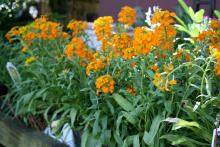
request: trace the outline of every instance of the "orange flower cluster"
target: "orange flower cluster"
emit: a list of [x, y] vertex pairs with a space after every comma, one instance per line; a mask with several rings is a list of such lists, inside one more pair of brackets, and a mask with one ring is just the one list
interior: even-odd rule
[[220, 29], [220, 21], [218, 20], [212, 20], [211, 23], [211, 28], [216, 31], [219, 31]]
[[128, 94], [129, 93], [135, 96], [136, 95], [136, 91], [134, 87], [132, 86], [131, 86], [127, 87]]
[[[46, 17], [42, 16], [41, 18], [36, 19], [34, 23], [30, 25], [30, 27], [29, 31], [33, 30], [32, 29], [36, 31], [32, 31], [35, 33], [35, 37], [37, 38], [41, 38], [46, 40], [48, 39], [50, 40], [60, 37], [61, 33], [61, 28], [59, 23], [57, 23], [49, 21], [48, 20]], [[26, 35], [25, 33], [24, 36]]]
[[128, 27], [135, 23], [136, 17], [136, 13], [135, 9], [132, 8], [128, 6], [126, 6], [122, 7], [122, 8], [118, 15], [118, 21], [121, 23], [126, 25], [126, 27]]
[[65, 52], [65, 54], [70, 61], [74, 56], [75, 55], [77, 55], [80, 59], [80, 63], [81, 61], [82, 65], [86, 65], [85, 64], [84, 60], [89, 61], [91, 61], [93, 58], [93, 53], [88, 49], [87, 49], [85, 44], [83, 40], [83, 39], [76, 37], [74, 37], [67, 46]]
[[104, 17], [100, 17], [96, 20], [94, 22], [93, 28], [97, 37], [98, 40], [103, 41], [112, 36], [112, 28], [113, 18], [110, 16], [106, 16]]
[[153, 83], [157, 88], [161, 90], [170, 91], [169, 86], [172, 85], [176, 85], [177, 83], [178, 82], [174, 79], [173, 79], [169, 81], [167, 75], [174, 69], [174, 65], [173, 64], [163, 65], [163, 70], [166, 71], [162, 73], [162, 74], [158, 72], [159, 70], [159, 68], [157, 64], [155, 64], [151, 66], [151, 69], [155, 72], [154, 76]]
[[96, 79], [96, 89], [97, 89], [96, 93], [98, 96], [100, 92], [102, 92], [106, 94], [109, 93], [113, 93], [115, 84], [115, 82], [112, 77], [112, 76], [107, 74], [102, 76], [101, 76]]
[[89, 73], [93, 70], [103, 69], [106, 65], [105, 61], [106, 63], [106, 59], [102, 58], [100, 59], [95, 59], [93, 60], [87, 65], [86, 70], [86, 74], [89, 75], [91, 74]]
[[122, 51], [123, 53], [123, 57], [125, 60], [129, 60], [133, 58], [131, 57], [137, 56], [137, 51], [132, 47], [128, 47], [130, 48], [127, 48]]
[[158, 26], [156, 26], [154, 34], [155, 36], [155, 46], [157, 47], [161, 47], [161, 49], [164, 51], [160, 53], [164, 57], [166, 56], [166, 52], [163, 52], [166, 51], [173, 51], [173, 47], [174, 45], [173, 41], [176, 35], [176, 30], [173, 25], [174, 21], [175, 22], [173, 18], [175, 15], [175, 13], [170, 13], [169, 11], [165, 11], [157, 10], [154, 15], [152, 19], [152, 24], [158, 24]]
[[80, 35], [86, 30], [88, 26], [87, 22], [83, 21], [79, 21], [73, 20], [69, 22], [67, 26], [67, 29], [68, 27], [71, 31], [72, 29], [72, 36], [75, 36]]
[[179, 51], [175, 52], [174, 57], [174, 59], [181, 59], [181, 60], [185, 58], [185, 61], [188, 62], [192, 59], [191, 58], [189, 54], [185, 51], [183, 49], [179, 49], [177, 50]]
[[6, 37], [11, 44], [12, 40], [13, 37], [18, 35], [19, 34], [20, 34], [19, 28], [17, 27], [13, 27], [13, 29], [12, 27], [10, 31], [6, 33], [5, 37]]
[[219, 52], [220, 50], [220, 20], [212, 20], [210, 26], [211, 24], [211, 29], [201, 32], [197, 38], [196, 39], [196, 40], [202, 42], [207, 43], [211, 46], [210, 47], [217, 49]]
[[137, 51], [137, 54], [145, 55], [149, 53], [151, 50], [152, 46], [154, 46], [155, 42], [154, 34], [153, 31], [147, 31], [147, 28], [145, 27], [138, 27], [134, 29], [133, 46]]
[[211, 27], [211, 29], [201, 32], [197, 38], [195, 39], [198, 41], [209, 45], [209, 48], [214, 50], [214, 54], [213, 54], [216, 59], [217, 59], [217, 64], [216, 62], [215, 69], [216, 75], [220, 75], [220, 20], [212, 20], [210, 25]]
[[171, 90], [167, 87], [170, 85], [176, 85], [177, 84], [176, 80], [173, 79], [169, 81], [168, 80], [165, 76], [164, 78], [160, 73], [155, 73], [153, 81], [153, 84], [159, 89], [165, 91], [163, 90], [168, 91], [169, 91]]
[[214, 42], [213, 36], [214, 34], [215, 33], [211, 30], [207, 30], [202, 32], [201, 32], [197, 38], [195, 39], [198, 41], [210, 43], [208, 42]]
[[170, 65], [165, 65], [163, 66], [164, 70], [166, 73], [167, 74], [169, 74], [174, 68], [173, 64], [168, 64]]
[[163, 26], [168, 26], [174, 23], [175, 22], [173, 18], [175, 15], [175, 13], [170, 13], [169, 11], [165, 11], [157, 10], [154, 14], [152, 19], [151, 22], [152, 24], [156, 24], [158, 23]]
[[6, 35], [6, 37], [9, 41], [10, 42], [12, 41], [12, 37], [19, 36], [24, 40], [23, 45], [24, 43], [24, 47], [21, 51], [26, 52], [29, 45], [30, 46], [32, 42], [35, 38], [49, 40], [55, 39], [62, 36], [62, 31], [59, 23], [48, 21], [46, 17], [42, 16], [42, 17], [37, 19], [32, 23], [26, 26], [22, 27], [15, 27], [10, 30]]
[[131, 36], [127, 33], [123, 33], [121, 34], [117, 34], [113, 36], [112, 40], [112, 44], [113, 52], [116, 57], [120, 57], [123, 53], [123, 50], [130, 47], [132, 42], [131, 41]]
[[219, 77], [220, 73], [220, 52], [216, 50], [214, 52], [214, 57], [216, 58], [217, 62], [215, 65], [215, 71], [216, 75], [218, 75]]
[[155, 73], [159, 68], [157, 64], [156, 64], [155, 64], [151, 66], [151, 68]]

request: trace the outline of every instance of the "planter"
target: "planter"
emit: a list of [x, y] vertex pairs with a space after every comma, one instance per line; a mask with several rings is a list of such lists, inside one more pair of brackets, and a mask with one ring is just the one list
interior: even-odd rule
[[44, 146], [51, 147], [66, 147], [68, 146], [64, 144], [55, 140], [41, 132], [30, 128], [28, 128], [18, 121], [11, 118], [7, 116], [2, 113], [0, 113], [0, 146], [2, 145], [8, 147], [46, 147]]

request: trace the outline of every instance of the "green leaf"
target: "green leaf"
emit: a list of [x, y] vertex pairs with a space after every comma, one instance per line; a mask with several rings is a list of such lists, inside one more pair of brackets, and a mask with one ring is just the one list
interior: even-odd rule
[[200, 128], [200, 125], [196, 122], [191, 122], [180, 119], [173, 125], [172, 131], [173, 130], [177, 130], [181, 128], [189, 128], [193, 127]]
[[139, 134], [137, 136], [136, 134], [133, 138], [133, 147], [140, 147]]
[[135, 116], [130, 113], [126, 112], [123, 112], [124, 117], [125, 116], [127, 121], [134, 125], [136, 125], [137, 119]]
[[211, 96], [211, 85], [212, 85], [210, 81], [210, 79], [209, 81], [206, 77], [205, 79], [206, 85], [206, 89], [208, 96]]
[[86, 146], [88, 141], [89, 136], [89, 132], [87, 130], [83, 132], [81, 140], [81, 147], [88, 147]]
[[26, 94], [21, 97], [20, 99], [23, 100], [23, 104], [25, 104], [29, 103], [32, 98], [34, 94], [33, 90], [32, 92]]
[[183, 145], [189, 147], [196, 147], [200, 145], [203, 146], [209, 146], [209, 144], [203, 143], [187, 137], [180, 135], [166, 134], [168, 135], [161, 136], [160, 139], [165, 139], [171, 142], [173, 146], [174, 145]]
[[205, 11], [204, 9], [200, 9], [199, 11], [195, 13], [194, 17], [194, 21], [197, 23], [201, 23], [203, 20], [204, 15]]
[[220, 19], [220, 11], [216, 10], [214, 12], [218, 19]]
[[114, 100], [125, 110], [128, 111], [133, 111], [134, 109], [133, 105], [127, 100], [120, 95], [116, 93], [114, 94], [113, 95]]
[[194, 20], [194, 16], [195, 14], [191, 6], [190, 8], [189, 6], [188, 13], [192, 20]]
[[185, 0], [178, 0], [178, 1], [181, 6], [185, 11], [189, 16], [189, 9], [185, 2], [183, 1]]
[[186, 28], [186, 23], [185, 25], [184, 21], [182, 21], [179, 17], [175, 15], [174, 17], [179, 23], [180, 24], [185, 28]]
[[182, 31], [190, 35], [190, 31], [185, 27], [177, 24], [175, 24], [175, 27], [180, 31]]
[[114, 108], [114, 107], [111, 103], [111, 102], [106, 99], [106, 102], [109, 109], [112, 115], [114, 115], [114, 111], [115, 113]]
[[71, 126], [74, 126], [75, 118], [76, 120], [77, 110], [74, 108], [72, 108], [72, 110], [70, 112]]
[[154, 140], [157, 133], [159, 129], [160, 124], [162, 120], [162, 117], [159, 115], [157, 115], [153, 120], [151, 125], [150, 130], [149, 132], [145, 131], [144, 133], [144, 137], [143, 138], [144, 142], [148, 145], [152, 145], [154, 144]]
[[95, 121], [93, 125], [93, 129], [92, 133], [94, 136], [97, 135], [98, 131], [99, 133], [100, 131], [99, 123], [100, 111], [96, 111], [95, 114]]
[[147, 72], [148, 76], [152, 79], [154, 75], [153, 71], [151, 70], [147, 70]]

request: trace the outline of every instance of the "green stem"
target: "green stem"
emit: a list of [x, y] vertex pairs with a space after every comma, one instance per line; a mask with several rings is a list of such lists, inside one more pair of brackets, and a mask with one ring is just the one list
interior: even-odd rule
[[200, 88], [201, 94], [200, 92], [201, 96], [201, 103], [203, 103], [204, 102], [203, 97], [203, 88], [204, 82], [206, 75], [206, 71], [207, 73], [208, 69], [211, 61], [210, 58], [205, 69], [203, 73], [201, 84]]

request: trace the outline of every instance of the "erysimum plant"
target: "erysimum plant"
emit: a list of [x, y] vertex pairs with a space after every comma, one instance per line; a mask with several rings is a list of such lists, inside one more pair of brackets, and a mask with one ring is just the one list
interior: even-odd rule
[[62, 127], [64, 123], [69, 123], [74, 130], [78, 130], [82, 132], [81, 146], [107, 145], [112, 146], [149, 146], [158, 147], [170, 145], [203, 146], [209, 146], [211, 141], [213, 125], [215, 120], [215, 116], [219, 110], [219, 91], [218, 64], [219, 36], [218, 21], [212, 21], [209, 25], [209, 30], [202, 33], [196, 38], [192, 38], [195, 42], [195, 48], [192, 50], [176, 45], [176, 35], [179, 31], [174, 27], [175, 21], [175, 14], [157, 9], [151, 19], [151, 27], [142, 26], [131, 29], [131, 25], [135, 22], [137, 12], [132, 8], [127, 6], [122, 8], [118, 16], [118, 25], [113, 25], [114, 21], [111, 16], [99, 17], [92, 25], [97, 38], [101, 43], [101, 47], [96, 50], [89, 49], [87, 42], [89, 38], [85, 32], [88, 23], [80, 21], [71, 21], [67, 27], [72, 31], [71, 35], [63, 32], [60, 24], [49, 21], [44, 17], [37, 19], [30, 25], [12, 28], [6, 36], [10, 41], [16, 40], [23, 45], [22, 51], [14, 61], [18, 67], [22, 78], [21, 83], [17, 83], [4, 102], [12, 104], [12, 112], [32, 123], [32, 119], [44, 118], [48, 124], [55, 120], [59, 120], [59, 124], [55, 131]]

